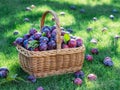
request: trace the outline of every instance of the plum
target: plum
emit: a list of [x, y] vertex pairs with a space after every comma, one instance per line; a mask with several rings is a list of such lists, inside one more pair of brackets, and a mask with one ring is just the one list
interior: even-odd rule
[[60, 15], [63, 16], [65, 15], [65, 12], [60, 12]]
[[70, 7], [71, 10], [76, 10], [76, 6], [72, 5]]
[[42, 43], [46, 43], [50, 40], [46, 37], [40, 36], [42, 37], [39, 38], [39, 42]]
[[40, 51], [46, 51], [48, 47], [46, 43], [40, 43], [39, 48]]
[[56, 37], [57, 32], [56, 29], [54, 29], [51, 34], [51, 37]]
[[90, 74], [87, 76], [88, 80], [92, 81], [97, 79], [97, 76], [94, 74]]
[[114, 20], [112, 19], [114, 19], [114, 15], [110, 15], [110, 17], [109, 15], [110, 19]]
[[86, 60], [91, 61], [93, 60], [93, 56], [88, 54], [87, 56], [86, 54]]
[[66, 44], [62, 44], [62, 48], [65, 49], [63, 48], [68, 48], [70, 47]]
[[105, 26], [102, 30], [102, 32], [104, 32], [108, 30], [107, 26], [106, 28]]
[[37, 88], [37, 90], [44, 90], [44, 88], [40, 86], [40, 87]]
[[34, 48], [33, 51], [39, 51], [39, 50], [38, 46], [37, 48]]
[[84, 78], [84, 72], [82, 71], [78, 71], [74, 73], [75, 78]]
[[91, 39], [91, 41], [90, 42], [94, 44], [97, 44], [98, 43], [97, 39], [93, 39], [95, 38]]
[[93, 30], [93, 28], [92, 27], [88, 27], [87, 30], [89, 32]]
[[113, 62], [111, 58], [110, 57], [106, 57], [103, 62], [105, 64], [103, 65], [109, 66], [113, 66]]
[[46, 37], [50, 38], [51, 37], [51, 33], [52, 29], [48, 26], [44, 26], [44, 28], [43, 26], [41, 32], [45, 34]]
[[68, 45], [71, 49], [72, 48], [76, 47], [77, 44], [75, 39], [70, 39], [68, 43]]
[[22, 45], [23, 41], [23, 38], [19, 37], [15, 40], [16, 44], [21, 45]]
[[56, 29], [56, 25], [53, 25], [51, 28], [51, 32]]
[[34, 34], [33, 37], [36, 41], [37, 40], [41, 37], [41, 33], [38, 32]]
[[0, 71], [4, 71], [9, 72], [8, 68], [4, 67], [2, 67], [1, 66]]
[[81, 8], [83, 9], [80, 9], [80, 13], [85, 13], [85, 9]]
[[1, 72], [0, 70], [0, 77], [5, 78], [6, 78], [8, 74], [7, 71], [2, 70]]
[[16, 29], [13, 33], [13, 35], [18, 35], [19, 33], [18, 29], [17, 31]]
[[28, 45], [29, 41], [28, 40], [24, 40], [23, 45], [26, 49], [28, 49]]
[[30, 36], [30, 34], [25, 34], [23, 37], [24, 40], [27, 40]]
[[35, 5], [31, 5], [31, 7], [33, 10], [36, 6]]
[[54, 40], [50, 40], [52, 41], [48, 42], [48, 48], [49, 50], [56, 49], [56, 42]]
[[76, 40], [77, 46], [78, 47], [82, 46], [83, 44], [83, 40], [81, 38], [77, 38]]
[[119, 39], [120, 37], [120, 35], [115, 35], [114, 37], [115, 39]]
[[112, 12], [113, 13], [118, 13], [118, 10], [117, 9], [113, 9]]
[[55, 21], [55, 19], [56, 18], [52, 17], [52, 21]]
[[66, 30], [70, 33], [73, 33], [73, 30], [70, 28]]
[[61, 36], [63, 36], [67, 33], [66, 32], [62, 30], [61, 32]]
[[31, 11], [31, 8], [30, 7], [26, 7], [26, 11]]
[[31, 76], [28, 76], [27, 80], [33, 83], [37, 82], [36, 81], [36, 77], [33, 75], [29, 75]]
[[30, 29], [29, 34], [32, 35], [38, 32], [37, 31], [35, 28], [31, 28], [33, 29]]
[[78, 78], [75, 78], [74, 81], [75, 84], [78, 85], [82, 85], [82, 79]]
[[24, 18], [25, 23], [26, 22], [29, 22], [29, 18]]
[[92, 48], [91, 51], [92, 54], [96, 54], [96, 56], [99, 52], [97, 48]]
[[97, 18], [95, 17], [92, 18], [94, 19], [92, 20], [97, 21]]

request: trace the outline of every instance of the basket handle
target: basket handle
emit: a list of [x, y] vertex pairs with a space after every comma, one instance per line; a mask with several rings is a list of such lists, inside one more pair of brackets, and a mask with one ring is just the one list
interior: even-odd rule
[[42, 16], [41, 23], [41, 28], [40, 26], [41, 30], [44, 25], [45, 18], [48, 13], [52, 14], [54, 16], [56, 25], [57, 32], [56, 37], [57, 49], [61, 49], [61, 31], [60, 26], [59, 19], [57, 15], [54, 11], [50, 10], [49, 10], [45, 12], [44, 12]]

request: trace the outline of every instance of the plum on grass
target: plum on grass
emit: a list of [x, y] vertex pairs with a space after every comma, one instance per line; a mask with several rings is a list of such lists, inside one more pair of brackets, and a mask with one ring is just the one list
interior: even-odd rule
[[85, 13], [86, 12], [85, 9], [81, 8], [83, 9], [80, 9], [80, 13]]
[[18, 35], [19, 33], [18, 29], [17, 31], [16, 29], [13, 33], [13, 35]]
[[33, 29], [30, 29], [29, 34], [32, 35], [38, 32], [37, 31], [35, 28], [31, 28]]
[[92, 18], [94, 19], [92, 20], [97, 21], [97, 18], [95, 17]]
[[96, 56], [99, 52], [97, 48], [92, 48], [91, 51], [92, 54], [96, 54]]
[[0, 77], [2, 78], [6, 78], [8, 74], [6, 71], [0, 71]]
[[97, 76], [94, 74], [90, 74], [87, 76], [88, 80], [92, 81], [97, 79]]
[[44, 90], [44, 88], [40, 86], [40, 87], [37, 88], [37, 90]]
[[50, 40], [46, 37], [42, 36], [39, 38], [39, 42], [42, 43], [46, 43]]
[[56, 49], [56, 42], [53, 40], [52, 40], [48, 42], [48, 48], [49, 50]]
[[74, 73], [75, 78], [82, 78], [80, 79], [84, 78], [84, 72], [82, 71], [78, 71]]
[[48, 47], [46, 43], [40, 43], [39, 46], [39, 50], [42, 51], [46, 51]]
[[78, 85], [82, 85], [82, 79], [78, 78], [75, 78], [74, 81], [75, 84]]
[[109, 15], [110, 19], [114, 20], [112, 19], [114, 19], [114, 15], [110, 15], [110, 17]]
[[93, 56], [88, 54], [87, 56], [86, 54], [86, 60], [89, 61], [93, 61]]
[[68, 43], [68, 45], [71, 49], [72, 48], [76, 47], [77, 44], [75, 39], [70, 39]]
[[103, 65], [109, 66], [113, 66], [113, 62], [111, 58], [110, 57], [106, 57], [103, 62], [105, 64]]
[[37, 82], [36, 81], [36, 77], [32, 75], [28, 76], [27, 80], [33, 83]]
[[71, 10], [76, 10], [76, 6], [72, 5], [70, 7]]

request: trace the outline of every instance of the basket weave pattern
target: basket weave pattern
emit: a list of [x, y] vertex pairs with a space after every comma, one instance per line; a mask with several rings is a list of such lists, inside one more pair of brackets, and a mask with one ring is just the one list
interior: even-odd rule
[[43, 14], [41, 22], [41, 29], [44, 25], [44, 21], [47, 14], [50, 13], [54, 16], [57, 28], [57, 38], [56, 36], [57, 42], [57, 48], [56, 50], [40, 51], [34, 52], [36, 51], [29, 51], [24, 48], [21, 46], [17, 45], [17, 49], [19, 53], [19, 59], [22, 69], [28, 73], [37, 77], [43, 77], [59, 74], [74, 72], [81, 69], [84, 61], [84, 53], [85, 49], [84, 45], [80, 47], [74, 48], [61, 49], [61, 32], [59, 24], [59, 20], [55, 12], [53, 11], [47, 11]]

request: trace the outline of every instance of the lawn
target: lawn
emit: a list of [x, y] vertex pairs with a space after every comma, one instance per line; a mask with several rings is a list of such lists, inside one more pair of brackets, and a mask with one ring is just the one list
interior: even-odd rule
[[[73, 74], [67, 74], [43, 78], [39, 78], [35, 84], [29, 83], [19, 82], [21, 83], [15, 83], [11, 82], [0, 86], [0, 90], [36, 90], [37, 87], [40, 86], [44, 87], [45, 90], [120, 90], [120, 59], [119, 61], [120, 55], [120, 40], [115, 40], [114, 37], [116, 34], [120, 35], [120, 1], [118, 0], [0, 0], [0, 67], [4, 66], [8, 67], [10, 71], [9, 75], [19, 74], [18, 75], [18, 76], [24, 78], [25, 80], [28, 75], [28, 74], [24, 72], [21, 68], [19, 64], [18, 55], [18, 53], [16, 49], [12, 44], [13, 41], [18, 37], [22, 36], [26, 33], [28, 33], [29, 29], [33, 26], [39, 30], [40, 20], [43, 12], [47, 10], [53, 10], [58, 14], [60, 21], [61, 26], [65, 28], [69, 28], [73, 29], [73, 35], [79, 36], [83, 38], [85, 46], [86, 46], [86, 54], [91, 54], [90, 51], [91, 48], [97, 48], [99, 49], [99, 53], [98, 55], [94, 55], [94, 60], [91, 62], [86, 61], [88, 60], [84, 60], [84, 62], [82, 70], [84, 71], [85, 75], [82, 86], [78, 86], [74, 84], [73, 83], [72, 81], [74, 78]], [[111, 57], [114, 63], [114, 67], [106, 67], [103, 63], [104, 58], [108, 56]], [[88, 81], [87, 76], [87, 75], [91, 73], [95, 73], [98, 77], [96, 81]], [[54, 21], [51, 21], [52, 16], [48, 15], [47, 19], [46, 20], [46, 25], [54, 25]], [[25, 8], [32, 5], [33, 4], [37, 7], [31, 11], [26, 11]], [[98, 42], [97, 44], [93, 44], [89, 41], [93, 38], [97, 38]], [[76, 6], [76, 10], [72, 10], [69, 8], [72, 4]], [[92, 26], [93, 30], [89, 32], [85, 29]], [[18, 30], [19, 34], [15, 36], [16, 35], [13, 35], [14, 30]], [[108, 17], [112, 14], [116, 17], [112, 20]], [[106, 32], [102, 32], [102, 29], [105, 27], [109, 28]], [[118, 9], [118, 13], [112, 13], [113, 8], [114, 9]], [[26, 22], [25, 23], [24, 18], [29, 18], [31, 22]], [[84, 8], [86, 12], [84, 13], [80, 13], [80, 9], [81, 9]], [[61, 16], [59, 12], [65, 12], [65, 16]], [[93, 17], [95, 17], [99, 20], [93, 21]], [[1, 82], [3, 80], [1, 79], [0, 79]]]

